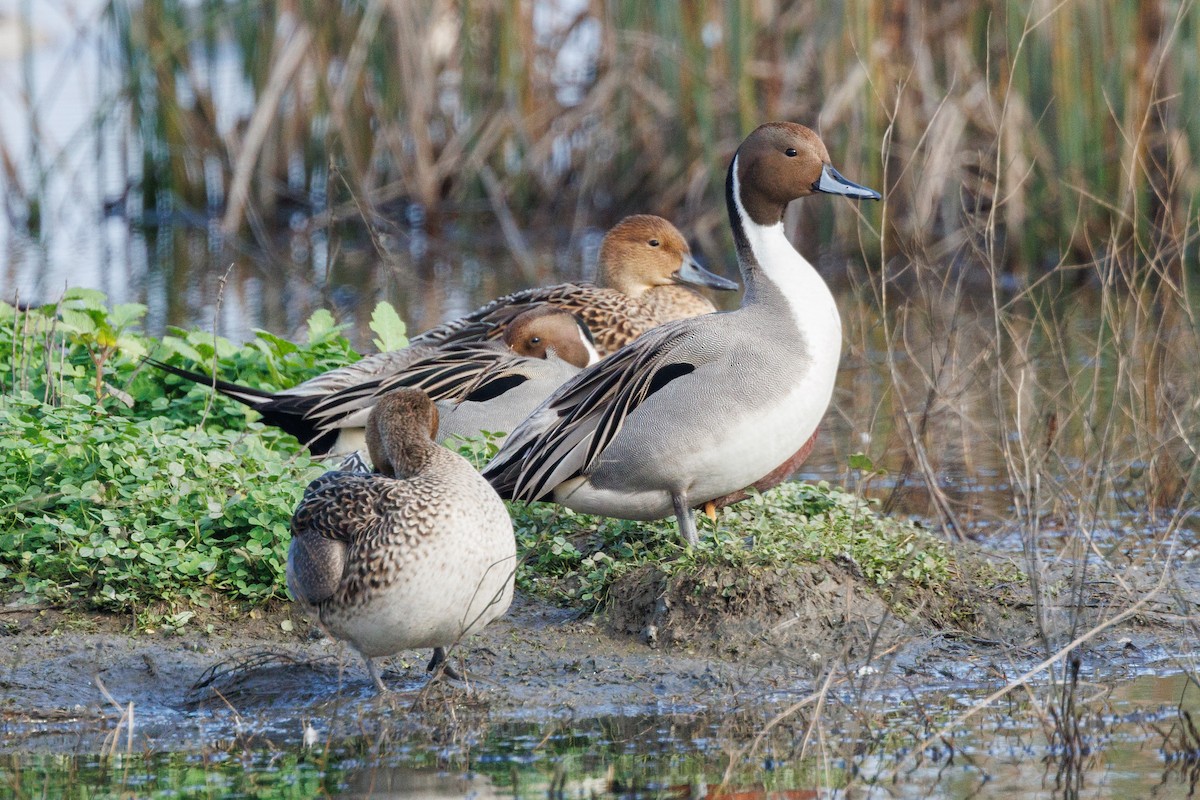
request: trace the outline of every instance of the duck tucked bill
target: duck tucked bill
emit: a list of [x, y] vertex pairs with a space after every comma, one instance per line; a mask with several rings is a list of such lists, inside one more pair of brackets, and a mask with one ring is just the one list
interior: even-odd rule
[[465, 459], [432, 441], [438, 425], [436, 408], [423, 391], [403, 388], [381, 399], [367, 417], [367, 445], [377, 473], [332, 471], [310, 483], [292, 518], [286, 582], [294, 599], [333, 637], [345, 641], [361, 654], [378, 689], [386, 690], [372, 659], [415, 648], [435, 648], [430, 671], [445, 663], [446, 649], [504, 613], [512, 600], [515, 563], [515, 542], [511, 522], [502, 501]]

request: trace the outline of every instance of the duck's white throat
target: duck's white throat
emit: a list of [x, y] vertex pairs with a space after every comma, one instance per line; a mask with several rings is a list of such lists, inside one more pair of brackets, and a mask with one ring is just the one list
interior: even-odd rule
[[[795, 248], [786, 236], [783, 222], [765, 226], [755, 222], [746, 211], [742, 203], [736, 162], [733, 169], [733, 197], [743, 232], [753, 254], [758, 274], [756, 280], [768, 280], [780, 292], [790, 308], [792, 319], [813, 354], [833, 352], [835, 366], [840, 354], [842, 339], [841, 323], [836, 303], [827, 285], [814, 268]], [[747, 289], [752, 291], [753, 282], [746, 278]], [[752, 304], [755, 298], [748, 296], [745, 301]]]

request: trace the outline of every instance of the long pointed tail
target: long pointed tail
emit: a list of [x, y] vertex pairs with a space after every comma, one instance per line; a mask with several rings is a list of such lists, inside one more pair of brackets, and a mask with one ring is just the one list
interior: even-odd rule
[[148, 358], [147, 363], [158, 369], [201, 385], [213, 387], [218, 392], [252, 408], [260, 413], [264, 423], [281, 429], [297, 438], [314, 455], [322, 455], [332, 448], [338, 437], [337, 429], [322, 428], [316, 421], [308, 419], [307, 413], [323, 399], [321, 395], [305, 396], [276, 395], [269, 392], [218, 379]]
[[258, 410], [266, 403], [276, 399], [272, 393], [265, 391], [214, 378], [204, 374], [183, 369], [148, 357], [145, 362], [157, 369], [172, 374], [200, 385], [213, 387], [222, 394]]

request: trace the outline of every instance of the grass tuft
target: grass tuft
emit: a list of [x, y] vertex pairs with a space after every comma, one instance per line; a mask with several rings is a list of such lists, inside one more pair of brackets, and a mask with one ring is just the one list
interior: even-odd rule
[[945, 593], [954, 571], [947, 545], [912, 522], [881, 515], [872, 504], [824, 482], [816, 484], [787, 483], [721, 510], [715, 525], [701, 517], [701, 543], [689, 550], [681, 545], [675, 521], [637, 522], [579, 514], [558, 506], [540, 503], [510, 503], [520, 551], [525, 554], [517, 578], [522, 589], [562, 603], [595, 608], [603, 606], [615, 581], [647, 565], [656, 565], [668, 577], [715, 568], [752, 575], [761, 570], [838, 560], [851, 564], [867, 584], [889, 591], [902, 584], [938, 594]]

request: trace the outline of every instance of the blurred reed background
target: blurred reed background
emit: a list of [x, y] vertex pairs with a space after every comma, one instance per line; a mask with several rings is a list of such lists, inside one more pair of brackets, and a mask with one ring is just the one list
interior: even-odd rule
[[[1193, 152], [1200, 140], [1192, 112], [1200, 99], [1200, 29], [1189, 1], [919, 2], [896, 0], [848, 2], [706, 1], [674, 3], [502, 0], [351, 3], [151, 0], [110, 5], [107, 20], [119, 37], [125, 97], [143, 143], [140, 195], [219, 213], [228, 235], [296, 206], [312, 213], [312, 224], [384, 213], [394, 201], [416, 202], [434, 218], [483, 205], [522, 226], [606, 224], [634, 209], [671, 215], [704, 241], [724, 233], [721, 193], [726, 162], [743, 135], [764, 119], [801, 119], [822, 131], [837, 162], [871, 185], [885, 184], [892, 207], [885, 244], [954, 251], [974, 217], [1000, 201], [998, 258], [1014, 273], [1040, 272], [1061, 259], [1086, 263], [1108, 256], [1115, 227], [1142, 238], [1179, 226], [1200, 188]], [[232, 47], [253, 105], [223, 127], [213, 73], [218, 50]], [[854, 239], [852, 219], [834, 232], [831, 213], [816, 230]]]
[[[1017, 512], [1022, 533], [1047, 525], [1089, 530], [1132, 515], [1173, 530], [1188, 519], [1196, 482], [1200, 345], [1190, 284], [1196, 268], [1200, 75], [1200, 19], [1191, 0], [945, 0], [843, 0], [646, 3], [629, 0], [376, 0], [372, 2], [112, 1], [95, 17], [114, 42], [99, 58], [119, 78], [88, 124], [115, 129], [123, 178], [104, 200], [140, 237], [164, 300], [163, 323], [194, 322], [232, 263], [235, 286], [249, 274], [261, 284], [262, 326], [291, 334], [311, 306], [348, 304], [338, 287], [355, 286], [347, 318], [383, 297], [396, 301], [418, 330], [517, 286], [577, 277], [600, 230], [630, 212], [671, 217], [715, 268], [734, 269], [723, 201], [724, 172], [737, 142], [760, 121], [791, 118], [819, 129], [845, 175], [885, 192], [881, 204], [797, 203], [791, 213], [799, 248], [842, 286], [849, 350], [823, 459], [837, 472], [861, 448], [891, 468], [892, 501], [915, 484], [929, 514], [959, 534]], [[0, 141], [9, 222], [34, 241], [47, 234], [39, 178], [54, 166], [55, 154], [40, 151], [32, 171]], [[1004, 488], [994, 510], [969, 495], [976, 482]]]

